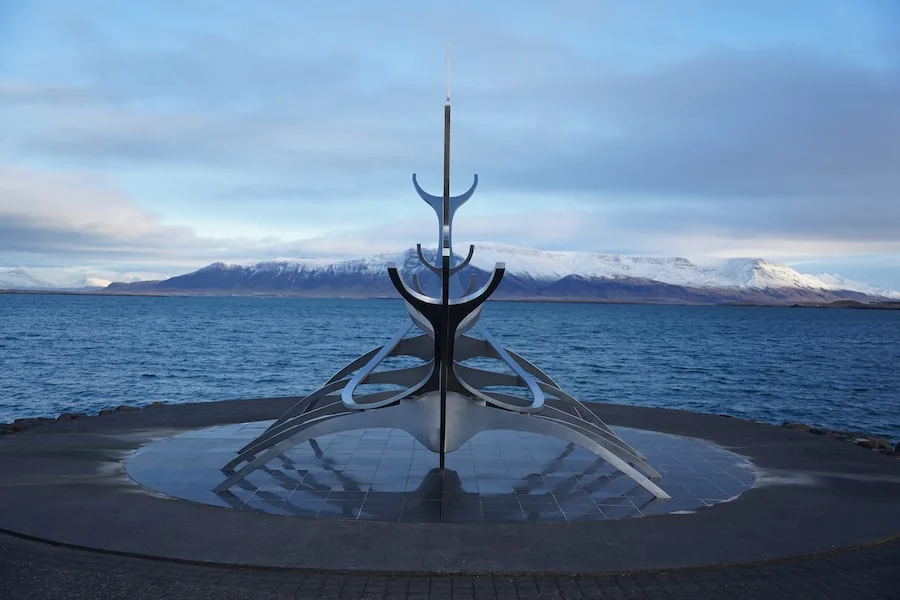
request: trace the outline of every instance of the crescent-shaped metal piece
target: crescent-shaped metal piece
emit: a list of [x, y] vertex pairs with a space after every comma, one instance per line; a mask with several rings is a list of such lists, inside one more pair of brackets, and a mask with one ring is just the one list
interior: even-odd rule
[[496, 263], [490, 278], [483, 287], [474, 292], [458, 298], [449, 301], [449, 305], [453, 307], [458, 306], [479, 305], [485, 301], [497, 288], [500, 284], [505, 273], [505, 263]]
[[432, 195], [424, 191], [418, 183], [415, 172], [412, 177], [415, 189], [419, 195], [435, 212], [438, 222], [438, 248], [448, 247], [452, 250], [452, 223], [456, 210], [464, 204], [473, 194], [478, 184], [478, 174], [474, 175], [473, 183], [467, 191], [460, 195], [448, 197], [447, 211], [444, 210], [444, 197]]
[[[412, 181], [418, 195], [436, 211], [438, 212], [442, 211], [443, 196], [435, 196], [424, 191], [418, 183], [416, 173], [412, 173]], [[473, 195], [479, 180], [477, 174], [473, 174], [473, 183], [467, 191], [457, 196], [453, 196], [449, 197], [451, 205], [450, 208], [452, 213], [465, 203]]]
[[441, 300], [421, 294], [409, 288], [401, 277], [395, 263], [388, 263], [387, 268], [391, 282], [404, 299], [415, 308], [419, 305], [440, 305]]
[[474, 245], [470, 244], [467, 256], [462, 263], [450, 269], [451, 276], [454, 275], [460, 271], [466, 266], [468, 265], [473, 257], [475, 248]]
[[478, 321], [483, 307], [479, 306], [465, 317], [458, 326], [455, 334], [457, 338], [461, 337], [468, 331], [478, 325]]
[[348, 409], [361, 410], [377, 408], [390, 404], [397, 399], [413, 392], [426, 382], [431, 374], [431, 370], [426, 374], [425, 378], [410, 389], [400, 391], [397, 398], [391, 397], [380, 402], [363, 404], [356, 401], [354, 397], [355, 391], [381, 362], [388, 357], [405, 334], [407, 330], [400, 330], [388, 343], [384, 345], [378, 353], [352, 377], [341, 393], [341, 400]]
[[441, 267], [436, 266], [429, 262], [424, 256], [421, 244], [417, 242], [416, 248], [418, 257], [421, 263], [431, 270], [433, 272], [440, 275], [441, 271]]
[[527, 386], [532, 399], [530, 406], [520, 410], [525, 410], [525, 412], [534, 412], [540, 410], [544, 403], [544, 394], [538, 381], [531, 374], [526, 371], [511, 357], [497, 340], [484, 328], [479, 331], [498, 356], [523, 382]]

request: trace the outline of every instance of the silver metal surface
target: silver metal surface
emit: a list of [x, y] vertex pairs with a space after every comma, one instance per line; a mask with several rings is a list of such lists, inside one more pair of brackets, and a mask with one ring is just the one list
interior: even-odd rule
[[[474, 274], [465, 288], [459, 280], [461, 270], [470, 264], [475, 248], [470, 245], [466, 258], [454, 266], [451, 236], [453, 214], [473, 195], [479, 177], [463, 195], [449, 197], [449, 134], [450, 106], [445, 106], [445, 177], [443, 198], [424, 192], [413, 174], [414, 189], [436, 212], [439, 229], [439, 265], [428, 262], [419, 244], [416, 252], [421, 263], [440, 277], [440, 295], [428, 295], [415, 274], [409, 287], [394, 264], [388, 265], [388, 275], [404, 301], [412, 323], [402, 326], [387, 344], [373, 349], [342, 368], [326, 384], [295, 405], [221, 469], [228, 477], [214, 489], [221, 493], [290, 448], [321, 435], [357, 429], [389, 427], [405, 430], [425, 447], [440, 455], [442, 469], [444, 455], [458, 448], [481, 431], [504, 429], [548, 435], [569, 441], [593, 452], [661, 500], [671, 497], [655, 483], [660, 477], [639, 452], [618, 437], [590, 407], [565, 393], [547, 374], [519, 355], [503, 347], [480, 322], [483, 304], [499, 285], [506, 268], [498, 262], [486, 283], [476, 291]], [[497, 372], [465, 364], [469, 359], [499, 359], [511, 372]], [[419, 365], [378, 371], [385, 359], [404, 356], [420, 360]], [[393, 389], [360, 394], [361, 385], [392, 385]]]

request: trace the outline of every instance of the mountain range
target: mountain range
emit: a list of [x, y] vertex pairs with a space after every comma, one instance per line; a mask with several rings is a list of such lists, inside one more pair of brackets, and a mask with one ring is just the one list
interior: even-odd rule
[[[598, 301], [629, 301], [690, 304], [743, 303], [775, 304], [853, 300], [864, 302], [900, 299], [900, 291], [879, 289], [832, 274], [814, 276], [800, 273], [785, 265], [756, 258], [729, 259], [709, 264], [699, 264], [684, 258], [647, 257], [567, 251], [546, 251], [492, 243], [477, 243], [472, 262], [460, 273], [466, 282], [473, 275], [479, 285], [486, 281], [496, 261], [506, 263], [506, 275], [494, 297], [501, 299]], [[417, 273], [427, 292], [436, 293], [436, 277], [418, 260], [415, 248], [403, 252], [350, 259], [303, 258], [295, 259], [278, 259], [246, 265], [214, 263], [195, 271], [160, 281], [113, 282], [105, 290], [112, 293], [252, 295], [284, 295], [308, 297], [397, 297], [387, 275], [387, 263], [395, 262], [407, 278]], [[426, 259], [434, 260], [434, 250], [425, 250]]]
[[108, 271], [100, 271], [84, 269], [70, 269], [54, 267], [18, 267], [12, 268], [0, 269], [0, 289], [15, 290], [80, 290], [106, 288], [112, 281], [132, 282], [148, 279], [144, 273], [120, 273]]

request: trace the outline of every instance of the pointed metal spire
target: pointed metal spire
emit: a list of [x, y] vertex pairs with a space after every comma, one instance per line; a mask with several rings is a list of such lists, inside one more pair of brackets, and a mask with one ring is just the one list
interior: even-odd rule
[[451, 45], [449, 42], [447, 47], [446, 68], [446, 104], [449, 105], [451, 101], [450, 87], [451, 59]]

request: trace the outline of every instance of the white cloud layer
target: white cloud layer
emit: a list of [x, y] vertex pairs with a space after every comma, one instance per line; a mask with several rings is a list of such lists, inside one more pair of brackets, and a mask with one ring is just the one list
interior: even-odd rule
[[[170, 272], [216, 260], [250, 260], [281, 255], [358, 255], [434, 242], [432, 217], [411, 191], [409, 173], [416, 170], [431, 189], [439, 188], [443, 42], [454, 40], [454, 190], [479, 171], [482, 186], [457, 220], [458, 236], [545, 248], [697, 257], [750, 255], [799, 262], [824, 270], [840, 264], [880, 285], [900, 286], [900, 25], [900, 9], [885, 2], [711, 3], [618, 5], [570, 0], [550, 7], [467, 3], [437, 8], [417, 3], [384, 6], [267, 3], [226, 7], [164, 2], [133, 8], [85, 0], [64, 5], [38, 1], [0, 12], [0, 30], [7, 42], [0, 70], [0, 265], [96, 265], [118, 273], [134, 269]], [[869, 257], [862, 267], [852, 257]]]

